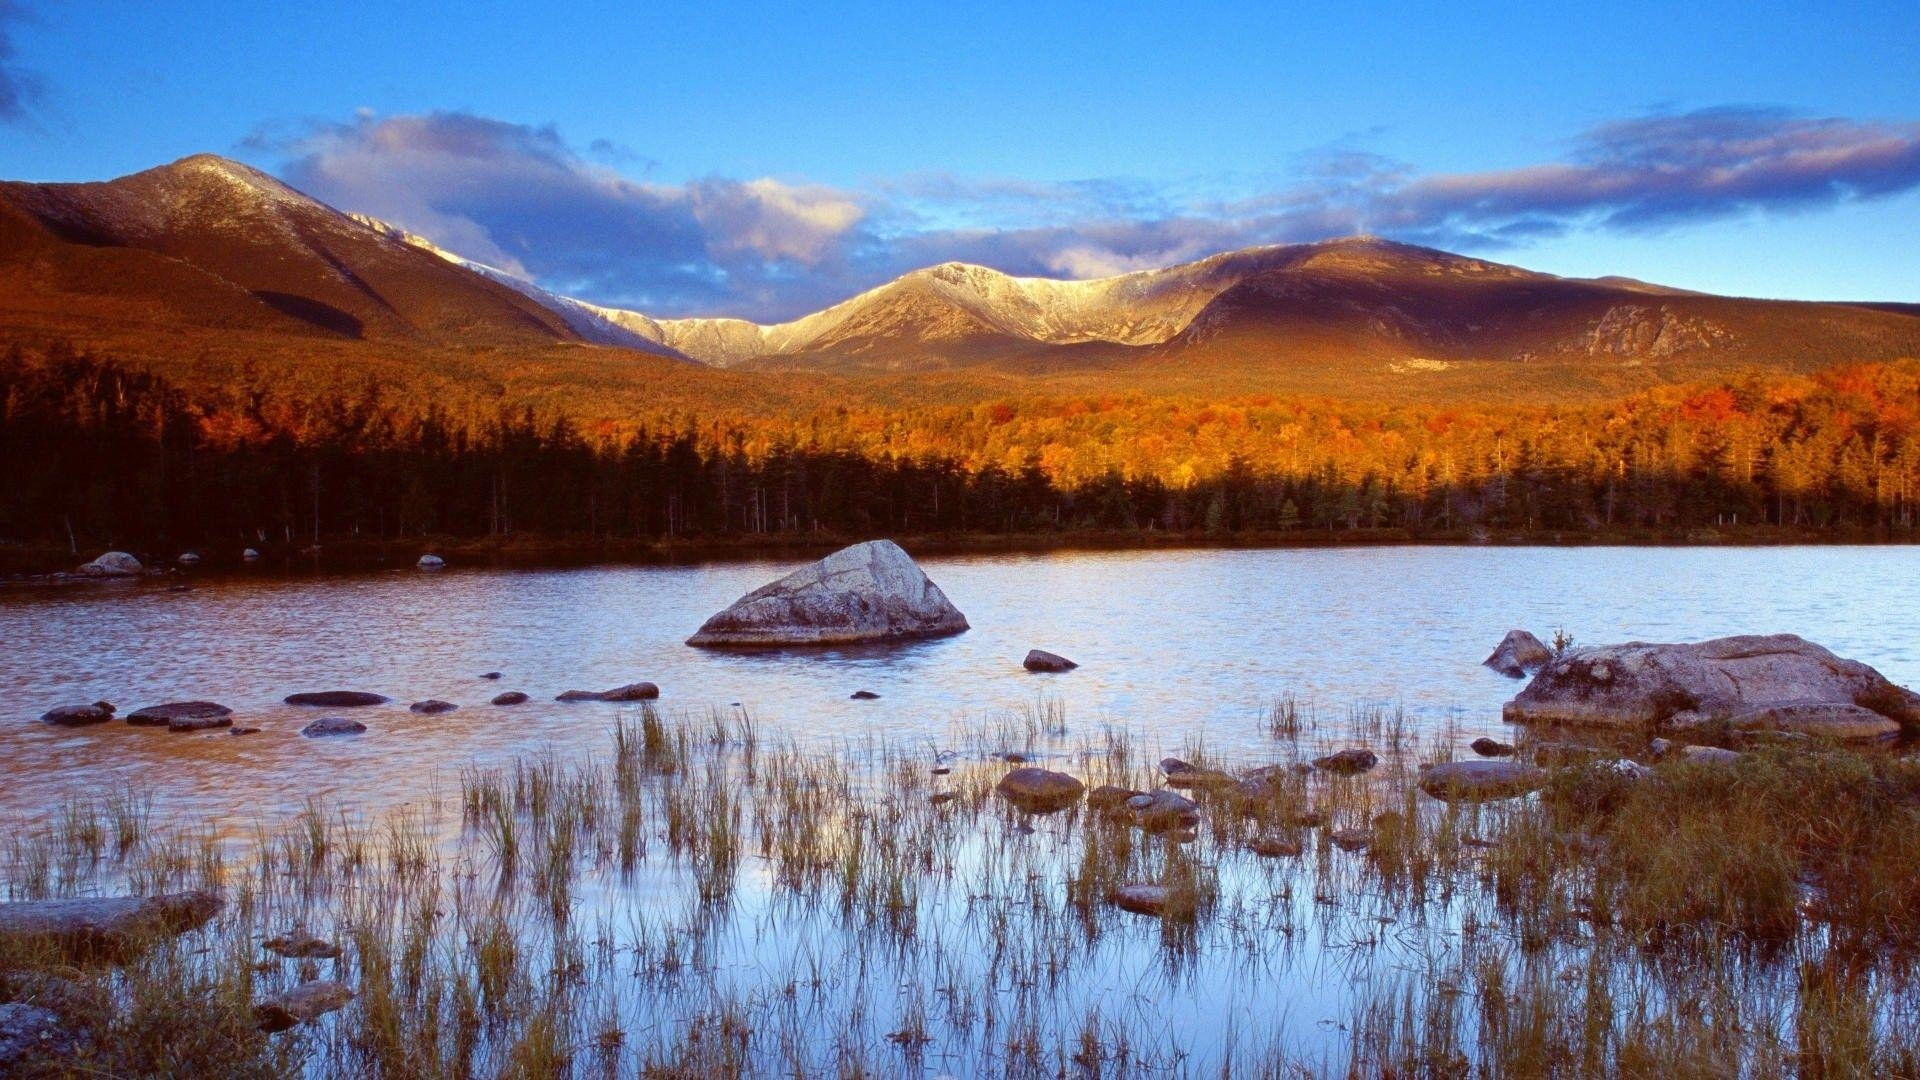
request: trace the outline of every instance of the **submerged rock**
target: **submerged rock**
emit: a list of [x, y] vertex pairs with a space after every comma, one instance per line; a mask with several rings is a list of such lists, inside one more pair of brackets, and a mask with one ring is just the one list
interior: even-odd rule
[[1483, 665], [1509, 677], [1520, 678], [1552, 661], [1554, 654], [1539, 638], [1527, 631], [1515, 629], [1508, 632], [1492, 653], [1483, 661]]
[[163, 938], [179, 935], [204, 925], [223, 905], [219, 897], [209, 892], [194, 891], [141, 897], [94, 897], [0, 903], [0, 949], [15, 955], [27, 955], [46, 950], [75, 961], [96, 960], [123, 961], [136, 956]]
[[491, 699], [491, 704], [498, 706], [512, 706], [526, 703], [530, 699], [526, 693], [518, 691], [500, 693]]
[[628, 702], [657, 699], [660, 695], [659, 687], [651, 682], [642, 681], [603, 691], [569, 690], [559, 695], [556, 700], [564, 702], [594, 701], [601, 702]]
[[485, 680], [500, 680], [503, 676], [501, 671], [491, 671], [482, 674], [478, 677]]
[[41, 722], [57, 726], [75, 727], [103, 723], [112, 719], [114, 712], [110, 709], [103, 709], [99, 703], [92, 704], [73, 704], [58, 706], [42, 714]]
[[1256, 767], [1245, 771], [1235, 785], [1235, 791], [1240, 798], [1252, 802], [1262, 802], [1273, 799], [1296, 789], [1294, 778], [1311, 771], [1311, 767], [1305, 764], [1283, 765], [1276, 764]]
[[136, 576], [145, 573], [145, 567], [138, 559], [129, 553], [109, 550], [95, 559], [78, 567], [76, 572], [82, 576], [93, 577], [117, 577]]
[[853, 692], [850, 696], [850, 700], [857, 700], [866, 701], [879, 699], [881, 695], [877, 693], [863, 689]]
[[1334, 845], [1344, 851], [1355, 852], [1364, 850], [1371, 845], [1373, 838], [1372, 828], [1350, 828], [1332, 832], [1328, 837]]
[[267, 939], [262, 945], [265, 949], [281, 957], [296, 959], [335, 959], [342, 955], [342, 950], [338, 945], [302, 932], [295, 932]]
[[322, 1016], [343, 1008], [354, 999], [354, 991], [343, 983], [330, 980], [322, 980], [302, 984], [257, 1004], [252, 1011], [261, 1031], [270, 1032], [284, 1031], [299, 1024], [312, 1022]]
[[1480, 802], [1517, 797], [1538, 789], [1546, 782], [1546, 773], [1539, 768], [1511, 761], [1465, 760], [1421, 766], [1418, 783], [1421, 790], [1432, 797], [1447, 802]]
[[[1633, 643], [1576, 650], [1549, 663], [1503, 711], [1507, 721], [1633, 728], [1644, 730], [1681, 730], [1740, 722], [1782, 730], [1802, 730], [1853, 737], [1876, 737], [1920, 726], [1920, 695], [1894, 684], [1867, 665], [1839, 657], [1823, 648], [1791, 634], [1764, 636], [1739, 636], [1687, 644]], [[1862, 712], [1829, 708], [1856, 705]]]
[[1116, 886], [1109, 892], [1109, 900], [1117, 907], [1130, 912], [1157, 916], [1164, 914], [1170, 900], [1170, 892], [1165, 886], [1143, 883], [1130, 883]]
[[1072, 776], [1036, 767], [1023, 767], [1011, 771], [998, 782], [996, 789], [1000, 795], [1021, 810], [1037, 813], [1048, 813], [1062, 809], [1078, 801], [1085, 790], [1084, 784]]
[[827, 645], [914, 639], [955, 634], [969, 629], [966, 619], [902, 549], [888, 539], [850, 546], [750, 593], [706, 621], [687, 643], [697, 646]]
[[1077, 663], [1057, 654], [1043, 650], [1033, 649], [1024, 657], [1023, 666], [1028, 672], [1045, 673], [1056, 673], [1068, 671], [1079, 667]]
[[1356, 775], [1370, 770], [1378, 764], [1378, 756], [1368, 748], [1349, 748], [1313, 760], [1312, 764], [1317, 769], [1337, 775]]
[[1470, 744], [1470, 748], [1476, 753], [1486, 757], [1501, 757], [1512, 756], [1515, 752], [1515, 747], [1488, 737], [1478, 737]]
[[365, 707], [384, 704], [390, 701], [388, 697], [368, 692], [335, 690], [331, 691], [295, 693], [285, 697], [284, 702], [291, 705], [332, 708]]
[[127, 723], [138, 726], [165, 726], [173, 732], [188, 732], [228, 727], [232, 724], [230, 708], [212, 701], [187, 701], [169, 703], [141, 708], [127, 715]]
[[1256, 837], [1248, 842], [1248, 850], [1254, 854], [1266, 858], [1294, 857], [1302, 854], [1305, 846], [1298, 840], [1280, 836], [1264, 835]]
[[367, 731], [366, 725], [356, 720], [344, 717], [325, 717], [312, 722], [301, 729], [301, 734], [308, 738], [319, 738], [357, 735]]
[[459, 705], [439, 699], [430, 699], [412, 703], [409, 707], [411, 712], [423, 715], [437, 715], [457, 710]]

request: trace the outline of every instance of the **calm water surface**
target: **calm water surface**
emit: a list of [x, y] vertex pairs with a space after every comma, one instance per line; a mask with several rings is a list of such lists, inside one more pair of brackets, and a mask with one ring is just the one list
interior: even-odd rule
[[[1906, 548], [1435, 548], [1087, 553], [926, 558], [924, 567], [974, 625], [966, 635], [886, 650], [742, 654], [696, 650], [681, 643], [707, 615], [796, 564], [763, 562], [703, 566], [420, 572], [306, 579], [206, 578], [184, 593], [149, 584], [0, 589], [0, 812], [27, 819], [54, 813], [63, 797], [129, 781], [151, 788], [165, 814], [246, 822], [275, 820], [317, 795], [374, 811], [450, 785], [465, 763], [494, 764], [550, 746], [562, 755], [603, 751], [618, 705], [553, 703], [568, 688], [600, 689], [645, 678], [661, 684], [665, 710], [750, 709], [764, 737], [829, 746], [836, 740], [881, 737], [950, 748], [964, 726], [1057, 698], [1077, 735], [1109, 723], [1130, 728], [1149, 760], [1195, 739], [1253, 761], [1271, 752], [1260, 713], [1278, 694], [1293, 693], [1336, 716], [1357, 702], [1400, 703], [1428, 734], [1456, 727], [1459, 740], [1503, 732], [1499, 707], [1518, 687], [1478, 663], [1509, 627], [1568, 631], [1583, 643], [1694, 639], [1744, 632], [1795, 632], [1877, 667], [1897, 682], [1920, 686], [1920, 562]], [[208, 698], [228, 704], [258, 736], [180, 735], [115, 723], [68, 731], [36, 722], [49, 706], [105, 698], [127, 710], [169, 700]], [[372, 729], [360, 738], [311, 741], [296, 732], [322, 712], [280, 704], [289, 692], [332, 688], [369, 689], [396, 699], [389, 706], [351, 711]], [[1084, 666], [1060, 677], [1025, 674], [1018, 662], [1031, 646], [1063, 652]], [[414, 717], [406, 704], [434, 696], [462, 706], [443, 717]], [[534, 698], [524, 707], [491, 707], [492, 695], [518, 688]], [[877, 702], [848, 700], [860, 688], [883, 695]]]

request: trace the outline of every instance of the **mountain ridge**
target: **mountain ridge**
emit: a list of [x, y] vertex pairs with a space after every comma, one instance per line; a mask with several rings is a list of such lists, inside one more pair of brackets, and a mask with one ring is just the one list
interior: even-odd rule
[[[1576, 279], [1369, 236], [1245, 248], [1166, 267], [1085, 280], [1017, 276], [956, 261], [917, 269], [811, 314], [773, 325], [727, 318], [664, 318], [565, 296], [370, 216], [333, 209], [256, 169], [212, 155], [198, 155], [114, 180], [80, 184], [0, 183], [0, 332], [11, 338], [106, 340], [159, 351], [241, 352], [240, 339], [285, 342], [288, 353], [379, 345], [383, 372], [433, 362], [405, 350], [522, 350], [542, 358], [518, 370], [554, 384], [539, 400], [558, 403], [591, 390], [632, 353], [690, 367], [851, 379], [865, 395], [971, 394], [1074, 385], [1191, 392], [1214, 390], [1437, 394], [1511, 393], [1518, 374], [1579, 394], [1751, 367], [1809, 370], [1830, 362], [1920, 357], [1920, 305], [1781, 301], [1720, 297], [1615, 277]], [[569, 360], [583, 349], [604, 349], [608, 356]]]

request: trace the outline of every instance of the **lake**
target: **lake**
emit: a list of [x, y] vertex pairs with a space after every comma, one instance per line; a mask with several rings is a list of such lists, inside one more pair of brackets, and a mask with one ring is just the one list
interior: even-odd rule
[[[318, 795], [372, 812], [411, 799], [469, 763], [498, 764], [550, 746], [563, 756], [602, 750], [619, 705], [555, 703], [557, 693], [651, 679], [663, 688], [663, 713], [748, 710], [765, 739], [819, 746], [872, 737], [958, 750], [959, 732], [1051, 702], [1063, 708], [1073, 734], [1126, 727], [1149, 760], [1198, 742], [1227, 759], [1266, 760], [1272, 752], [1263, 712], [1286, 693], [1335, 718], [1362, 703], [1399, 705], [1423, 735], [1508, 736], [1499, 708], [1520, 686], [1478, 665], [1509, 627], [1529, 628], [1546, 640], [1560, 627], [1583, 643], [1692, 640], [1738, 633], [1793, 632], [1920, 686], [1920, 581], [1913, 552], [1899, 547], [1631, 548], [1371, 547], [1356, 549], [1185, 550], [927, 558], [922, 564], [974, 626], [953, 638], [883, 649], [741, 653], [698, 650], [682, 644], [708, 615], [799, 563], [769, 562], [550, 570], [459, 570], [322, 577], [206, 576], [185, 592], [150, 583], [0, 589], [0, 691], [12, 715], [0, 727], [0, 812], [31, 817], [51, 814], [68, 794], [128, 782], [152, 791], [162, 815], [246, 823], [278, 819]], [[57, 704], [106, 699], [127, 710], [199, 697], [226, 703], [257, 736], [179, 735], [117, 723], [65, 730], [36, 722]], [[327, 711], [281, 705], [289, 692], [336, 688], [376, 690], [394, 704], [351, 712], [372, 729], [363, 738], [300, 739], [298, 728]], [[1034, 646], [1065, 654], [1083, 665], [1064, 675], [1029, 675], [1019, 661]], [[410, 715], [407, 703], [429, 697], [461, 705], [439, 718]], [[489, 698], [508, 689], [531, 694], [528, 705], [495, 708]], [[882, 695], [877, 701], [848, 700], [862, 688]]]

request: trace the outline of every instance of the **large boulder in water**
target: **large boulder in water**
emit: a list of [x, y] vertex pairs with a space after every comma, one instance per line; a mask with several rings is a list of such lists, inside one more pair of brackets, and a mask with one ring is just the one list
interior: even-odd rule
[[696, 646], [757, 646], [845, 644], [913, 639], [955, 634], [970, 629], [965, 618], [901, 548], [887, 539], [850, 546], [749, 594], [709, 619], [687, 643]]
[[1894, 684], [1872, 668], [1793, 635], [1739, 636], [1687, 644], [1632, 643], [1575, 650], [1550, 662], [1503, 711], [1510, 722], [1603, 726], [1658, 731], [1722, 725], [1754, 729], [1798, 730], [1844, 737], [1877, 737], [1920, 726], [1920, 695]]
[[1554, 657], [1554, 652], [1537, 637], [1528, 631], [1515, 629], [1508, 632], [1493, 652], [1483, 661], [1483, 665], [1512, 678], [1519, 678], [1550, 663]]
[[104, 553], [92, 561], [78, 567], [77, 571], [80, 575], [92, 577], [122, 577], [139, 575], [145, 572], [143, 564], [134, 556], [126, 552], [110, 551]]

